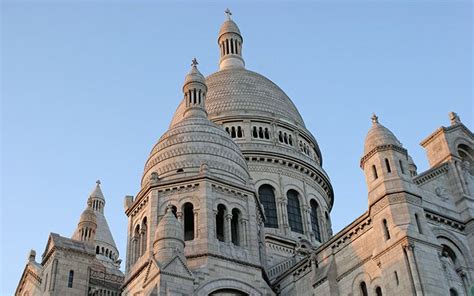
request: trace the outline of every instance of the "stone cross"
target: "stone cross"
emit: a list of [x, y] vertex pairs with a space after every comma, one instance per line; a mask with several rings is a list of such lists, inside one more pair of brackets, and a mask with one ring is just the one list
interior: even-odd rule
[[196, 68], [199, 63], [198, 62], [196, 58], [194, 58], [193, 57], [191, 66], [195, 68]]
[[97, 185], [100, 185], [101, 183], [100, 179], [99, 181], [98, 179], [96, 182]]
[[228, 7], [225, 11], [225, 13], [227, 16], [230, 21], [231, 19], [231, 17], [232, 13]]
[[378, 117], [374, 112], [371, 118], [372, 119], [372, 123], [374, 124], [378, 124]]

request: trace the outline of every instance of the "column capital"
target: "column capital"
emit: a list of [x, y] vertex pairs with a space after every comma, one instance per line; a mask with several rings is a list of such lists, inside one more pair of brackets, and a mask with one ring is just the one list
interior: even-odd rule
[[404, 242], [406, 243], [402, 244], [403, 249], [409, 251], [413, 251], [415, 247], [415, 245], [414, 244], [409, 242]]
[[232, 219], [232, 215], [233, 214], [229, 213], [225, 215], [225, 218], [228, 220]]

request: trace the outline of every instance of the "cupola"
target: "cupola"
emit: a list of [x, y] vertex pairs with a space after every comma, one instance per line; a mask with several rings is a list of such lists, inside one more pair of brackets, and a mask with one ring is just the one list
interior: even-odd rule
[[232, 20], [231, 16], [232, 14], [230, 10], [226, 9], [227, 20], [223, 23], [220, 29], [218, 39], [218, 44], [220, 48], [220, 60], [219, 64], [220, 70], [230, 68], [244, 68], [245, 63], [242, 57], [242, 47], [243, 39], [239, 29], [236, 23]]
[[205, 109], [205, 98], [207, 91], [207, 87], [205, 82], [205, 78], [199, 71], [197, 67], [198, 62], [195, 57], [192, 61], [191, 68], [190, 72], [186, 75], [185, 80], [183, 86], [183, 90], [185, 106], [184, 117], [208, 117]]

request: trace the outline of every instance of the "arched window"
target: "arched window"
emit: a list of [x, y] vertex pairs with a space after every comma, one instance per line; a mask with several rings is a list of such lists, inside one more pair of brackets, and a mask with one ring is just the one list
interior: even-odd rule
[[[139, 260], [137, 259], [141, 256], [140, 251], [140, 227], [138, 224], [135, 229], [134, 238], [134, 261]], [[104, 248], [102, 248], [102, 254], [104, 254]]]
[[262, 127], [259, 127], [259, 138], [264, 138], [263, 129]]
[[383, 225], [384, 236], [386, 240], [390, 239], [390, 234], [388, 226], [388, 223], [386, 219], [383, 219], [382, 224], [383, 224], [382, 227]]
[[231, 129], [231, 136], [232, 138], [236, 138], [236, 130], [234, 126], [232, 126]]
[[402, 174], [405, 174], [404, 167], [402, 161], [403, 160], [399, 160], [399, 164], [400, 168]]
[[301, 213], [299, 198], [299, 196], [298, 192], [292, 189], [287, 192], [287, 197], [288, 201], [287, 205], [287, 209], [289, 224], [292, 231], [300, 233], [303, 233], [303, 227]]
[[266, 184], [259, 187], [259, 197], [264, 209], [266, 219], [264, 225], [271, 228], [278, 228], [277, 208], [276, 206], [274, 190], [272, 186]]
[[281, 131], [279, 131], [279, 142], [283, 142], [283, 136]]
[[144, 217], [142, 221], [141, 234], [141, 254], [144, 254], [147, 248], [147, 240], [148, 230], [147, 221], [147, 217]]
[[376, 286], [375, 291], [376, 296], [382, 296], [383, 294], [382, 293], [382, 289], [379, 287], [377, 287]]
[[362, 296], [368, 296], [367, 287], [365, 282], [363, 281], [362, 281], [359, 286], [360, 288], [360, 292]]
[[219, 241], [224, 241], [225, 237], [224, 236], [224, 221], [226, 209], [224, 205], [220, 204], [219, 204], [217, 208], [218, 211], [216, 215], [216, 236]]
[[448, 291], [450, 292], [450, 296], [458, 296], [458, 294], [456, 290], [452, 288]]
[[172, 212], [177, 219], [177, 207], [173, 205], [171, 209], [172, 211]]
[[293, 136], [289, 135], [288, 141], [291, 146], [293, 146], [293, 142], [292, 137]]
[[72, 288], [73, 286], [74, 275], [74, 271], [72, 270], [70, 270], [68, 280], [68, 288]]
[[237, 128], [237, 136], [238, 138], [242, 138], [243, 136], [242, 128], [239, 126]]
[[288, 140], [287, 133], [284, 133], [283, 139], [285, 144], [288, 144]]
[[376, 165], [372, 165], [372, 171], [374, 179], [377, 179], [378, 177], [377, 170], [375, 166]]
[[184, 216], [184, 240], [186, 241], [195, 239], [194, 238], [194, 211], [193, 204], [192, 204], [188, 202], [184, 204], [183, 208]]
[[[103, 246], [101, 249], [101, 254], [103, 255], [105, 253], [105, 249]], [[138, 227], [138, 226], [137, 225], [137, 227]]]
[[100, 249], [99, 246], [96, 246], [96, 254], [99, 254], [100, 253]]
[[233, 244], [239, 246], [240, 244], [239, 222], [240, 218], [240, 212], [239, 210], [234, 208], [232, 211], [231, 226], [231, 240]]
[[415, 213], [415, 220], [417, 225], [418, 231], [421, 234], [423, 234], [422, 228], [419, 220], [418, 214]]
[[265, 127], [264, 132], [265, 139], [270, 139], [269, 131], [267, 127], [266, 129]]
[[105, 256], [108, 257], [109, 255], [109, 251], [110, 250], [106, 249]]
[[313, 199], [310, 203], [311, 211], [311, 215], [310, 213], [311, 219], [311, 224], [314, 235], [316, 240], [321, 241], [320, 228], [319, 229], [318, 216], [318, 206], [317, 202]]
[[258, 137], [257, 128], [256, 126], [253, 126], [253, 131], [252, 135], [255, 139], [256, 138]]
[[388, 173], [391, 173], [391, 169], [389, 161], [386, 157], [385, 159], [385, 163], [386, 167]]

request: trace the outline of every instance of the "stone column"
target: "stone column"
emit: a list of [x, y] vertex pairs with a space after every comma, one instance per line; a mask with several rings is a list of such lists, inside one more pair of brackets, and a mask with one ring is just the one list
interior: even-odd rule
[[232, 239], [231, 232], [231, 224], [232, 214], [226, 214], [225, 217], [224, 222], [225, 220], [224, 227], [224, 241], [227, 243], [231, 243]]
[[142, 227], [140, 231], [141, 243], [140, 241], [141, 247], [140, 255], [141, 254], [142, 256], [145, 252], [147, 248], [146, 241], [147, 243], [147, 236], [146, 238], [147, 232], [147, 231], [146, 227]]
[[310, 220], [311, 222], [310, 212], [310, 208], [309, 206], [305, 204], [302, 208], [302, 217], [304, 228], [304, 234], [308, 236], [308, 238], [309, 236], [311, 241], [314, 241], [314, 236], [311, 225]]
[[282, 198], [279, 202], [278, 206], [280, 207], [280, 211], [282, 214], [282, 224], [285, 235], [289, 233], [289, 223], [287, 215], [287, 202], [286, 198]]
[[213, 233], [215, 235], [213, 235], [215, 240], [218, 240], [217, 235], [217, 216], [218, 212], [217, 210], [213, 210], [213, 220], [214, 230], [210, 232], [209, 231], [208, 229], [209, 234]]
[[180, 211], [176, 213], [177, 219], [182, 225], [183, 219], [183, 213]]
[[199, 237], [198, 233], [199, 229], [198, 224], [198, 211], [199, 211], [198, 209], [194, 209], [193, 211], [194, 215], [194, 239], [197, 239]]
[[241, 232], [241, 238], [242, 246], [245, 247], [248, 245], [247, 232], [247, 223], [246, 219], [243, 219], [243, 218], [239, 220], [240, 224], [240, 230], [241, 228], [240, 234]]
[[409, 267], [412, 277], [416, 295], [418, 295], [422, 296], [423, 292], [419, 275], [417, 266], [416, 265], [415, 257], [414, 252], [414, 244], [410, 243], [406, 243], [408, 244], [403, 245], [403, 247], [407, 255], [408, 263], [409, 263]]

